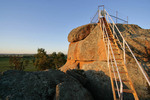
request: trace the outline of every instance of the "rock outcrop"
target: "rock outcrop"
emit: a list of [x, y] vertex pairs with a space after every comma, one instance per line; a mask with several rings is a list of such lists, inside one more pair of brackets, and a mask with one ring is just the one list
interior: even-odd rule
[[[82, 69], [86, 71], [91, 70], [98, 71], [96, 72], [100, 71], [104, 72], [109, 78], [109, 71], [107, 67], [106, 60], [107, 62], [105, 46], [103, 40], [102, 30], [100, 28], [97, 24], [89, 24], [87, 25], [81, 26], [71, 31], [68, 36], [68, 41], [70, 42], [68, 52], [68, 56], [66, 64], [62, 67], [59, 69], [64, 72], [65, 72], [70, 69]], [[136, 25], [122, 24], [117, 24], [118, 27], [125, 39], [128, 43], [136, 57], [137, 57], [143, 68], [144, 68], [148, 75], [150, 75], [150, 45], [149, 47], [150, 41], [150, 30], [148, 29], [143, 29]], [[126, 49], [126, 65], [130, 76], [140, 99], [144, 99], [150, 98], [150, 96], [148, 93], [146, 81], [141, 73], [141, 72], [136, 63], [129, 52], [130, 51]]]
[[[79, 33], [82, 34], [87, 34], [83, 31], [86, 29], [90, 30], [90, 34], [86, 35], [84, 35], [84, 38], [82, 39], [75, 39], [78, 40], [78, 41], [70, 41], [70, 43], [68, 53], [67, 63], [62, 67], [61, 66], [61, 70], [65, 72], [66, 71], [69, 69], [82, 69], [82, 68], [85, 64], [92, 63], [94, 62], [92, 61], [101, 61], [106, 60], [106, 55], [104, 43], [102, 39], [102, 30], [100, 30], [99, 26], [95, 24], [87, 24], [89, 25], [85, 25], [72, 30], [69, 35], [68, 38], [68, 40], [71, 40], [69, 38], [71, 38], [71, 39], [72, 40], [72, 38], [77, 37], [79, 36]], [[78, 31], [75, 30], [79, 29], [78, 30]], [[78, 33], [75, 33], [76, 31]], [[72, 33], [73, 31], [74, 33]], [[82, 33], [83, 32], [85, 33]]]
[[[107, 91], [110, 91], [108, 87], [110, 83], [109, 77], [102, 72], [97, 72], [93, 70], [86, 71], [80, 70], [69, 70], [65, 73], [57, 70], [41, 71], [37, 72], [28, 72], [11, 70], [3, 73], [0, 78], [0, 99], [5, 100], [102, 100], [111, 100], [112, 98], [112, 94], [108, 94], [109, 92]], [[108, 93], [106, 95], [105, 91], [106, 92]]]
[[4, 72], [0, 79], [0, 96], [3, 100], [7, 99], [8, 100], [43, 100], [47, 100], [53, 98], [55, 94], [55, 89], [56, 85], [60, 83], [65, 81], [66, 77], [65, 73], [64, 73], [60, 71], [54, 70], [39, 72], [31, 72], [17, 71], [12, 70]]
[[[125, 39], [129, 45], [140, 64], [143, 68], [149, 77], [150, 77], [150, 29], [143, 29], [137, 25], [129, 24], [131, 25], [125, 24], [117, 24], [117, 25]], [[150, 99], [150, 92], [149, 92], [147, 83], [144, 77], [141, 72], [141, 71], [135, 61], [131, 55], [131, 54], [127, 48], [126, 51], [126, 64], [128, 71], [133, 83], [138, 95], [140, 99]]]

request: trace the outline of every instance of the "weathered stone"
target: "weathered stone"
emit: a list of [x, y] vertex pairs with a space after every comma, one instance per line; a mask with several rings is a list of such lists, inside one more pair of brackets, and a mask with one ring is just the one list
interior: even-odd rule
[[[82, 69], [86, 71], [93, 70], [98, 72], [100, 71], [104, 72], [108, 77], [109, 75], [109, 71], [107, 67], [106, 68], [107, 65], [105, 61], [107, 61], [106, 51], [105, 48], [105, 44], [103, 41], [103, 32], [97, 24], [92, 30], [87, 34], [89, 35], [85, 35], [83, 39], [79, 39], [78, 35], [82, 35], [82, 30], [81, 33], [78, 33], [78, 31], [73, 30], [74, 33], [69, 34], [68, 39], [73, 41], [69, 44], [68, 54], [67, 63], [61, 68], [60, 69], [65, 72], [70, 69], [76, 68]], [[150, 30], [148, 29], [143, 29], [136, 25], [130, 24], [132, 25], [126, 24], [117, 24], [118, 28], [120, 29], [121, 33], [124, 37], [127, 42], [135, 55], [137, 57], [141, 64], [148, 74], [149, 75], [150, 75], [150, 71], [148, 67], [150, 64], [150, 60], [148, 60], [150, 57], [149, 49], [150, 39]], [[129, 49], [126, 49], [126, 64], [128, 71], [133, 83], [138, 95], [140, 99], [146, 99], [150, 97], [146, 89], [147, 89], [147, 85], [145, 79], [141, 73], [140, 69], [139, 69], [134, 60], [129, 52]], [[121, 36], [118, 36], [118, 37], [121, 41], [122, 42]], [[76, 67], [72, 67], [72, 66], [76, 64]], [[79, 27], [78, 30], [83, 28]], [[120, 66], [119, 70], [122, 70]], [[127, 87], [129, 86], [125, 84]], [[140, 78], [135, 78], [138, 77]]]
[[63, 71], [66, 72], [66, 69], [70, 69], [74, 68], [71, 66], [75, 63], [79, 65], [78, 68], [81, 68], [84, 64], [91, 63], [92, 63], [92, 61], [104, 60], [108, 59], [106, 57], [105, 47], [102, 37], [102, 31], [99, 27], [98, 24], [92, 31], [91, 29], [91, 33], [83, 40], [77, 42], [71, 43], [70, 43], [68, 51], [68, 55], [67, 62], [64, 66], [60, 68], [62, 72]]
[[90, 91], [94, 99], [95, 100], [113, 100], [113, 96], [111, 88], [111, 84], [109, 76], [105, 75], [106, 74], [102, 71], [89, 70], [84, 72], [86, 76], [87, 80], [87, 83], [85, 87]]
[[68, 59], [73, 60], [97, 60], [99, 58], [98, 53], [98, 47], [99, 49], [98, 45], [98, 41], [99, 42], [101, 37], [101, 33], [99, 32], [100, 30], [98, 26], [96, 26], [87, 37], [83, 40], [75, 43], [71, 43], [69, 47], [68, 54]]
[[68, 61], [65, 65], [60, 68], [61, 71], [66, 72], [68, 70], [75, 69], [79, 69], [79, 64], [76, 62], [72, 61]]
[[54, 97], [55, 93], [55, 89], [56, 85], [66, 80], [66, 76], [65, 73], [61, 72], [62, 71], [52, 70], [40, 72], [31, 72], [17, 71], [11, 70], [13, 71], [8, 71], [3, 73], [0, 80], [0, 96], [2, 99], [15, 100], [45, 100], [52, 99]]
[[80, 68], [85, 71], [92, 70], [105, 72], [106, 75], [109, 76], [109, 70], [107, 65], [108, 63], [107, 62], [99, 61], [94, 61], [94, 62], [89, 64], [85, 64]]
[[76, 79], [84, 86], [87, 82], [87, 80], [83, 70], [69, 70], [65, 73], [72, 77]]
[[56, 96], [54, 100], [93, 100], [93, 98], [89, 91], [86, 89], [79, 83], [75, 81], [68, 81], [70, 82], [65, 82], [61, 83], [56, 86]]
[[76, 42], [82, 40], [87, 37], [94, 28], [95, 28], [96, 24], [86, 24], [88, 25], [84, 25], [76, 28], [71, 31], [68, 36], [68, 41], [71, 42]]

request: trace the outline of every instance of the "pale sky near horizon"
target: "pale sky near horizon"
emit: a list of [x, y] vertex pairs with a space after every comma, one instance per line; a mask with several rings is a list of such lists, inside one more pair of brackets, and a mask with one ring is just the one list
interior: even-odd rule
[[136, 24], [143, 28], [148, 29], [150, 29], [150, 18], [149, 20], [150, 12], [150, 8], [149, 3], [150, 5], [150, 0], [0, 0], [0, 54], [3, 53], [36, 53], [38, 48], [43, 48], [48, 52], [46, 53], [51, 53], [55, 51], [58, 52], [62, 52], [66, 54], [67, 54], [69, 43], [67, 40], [67, 37], [69, 33], [72, 29], [82, 25], [87, 24], [90, 22], [90, 18], [92, 18], [96, 12], [97, 10], [98, 5], [102, 5], [103, 3], [106, 7], [106, 9], [112, 9], [109, 11], [115, 12], [116, 10], [118, 11], [118, 15], [127, 16], [129, 17], [129, 24]]

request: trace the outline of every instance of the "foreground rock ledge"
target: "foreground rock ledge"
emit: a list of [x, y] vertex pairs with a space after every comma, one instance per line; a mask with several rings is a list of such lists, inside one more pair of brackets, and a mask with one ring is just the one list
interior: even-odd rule
[[102, 72], [91, 71], [75, 70], [70, 70], [65, 73], [57, 70], [42, 71], [36, 72], [28, 72], [20, 71], [11, 70], [4, 72], [0, 77], [0, 99], [5, 100], [98, 100], [103, 99], [108, 100], [112, 99], [112, 94], [105, 94], [107, 91], [108, 93], [112, 90], [108, 87], [109, 85], [109, 78]]

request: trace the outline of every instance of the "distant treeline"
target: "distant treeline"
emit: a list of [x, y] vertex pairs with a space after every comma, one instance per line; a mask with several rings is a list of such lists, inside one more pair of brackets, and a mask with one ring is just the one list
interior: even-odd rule
[[47, 54], [45, 50], [46, 49], [40, 48], [37, 50], [37, 54], [0, 54], [0, 58], [9, 58], [9, 64], [11, 69], [18, 70], [22, 70], [26, 69], [24, 68], [28, 66], [30, 62], [32, 62], [32, 66], [36, 66], [34, 67], [38, 70], [55, 69], [58, 69], [66, 63], [67, 59], [67, 55], [66, 55], [61, 52], [57, 52], [59, 53], [54, 52], [51, 54]]
[[36, 54], [0, 54], [0, 57], [8, 57], [13, 56], [24, 57], [28, 57], [26, 58], [31, 57], [32, 57]]

